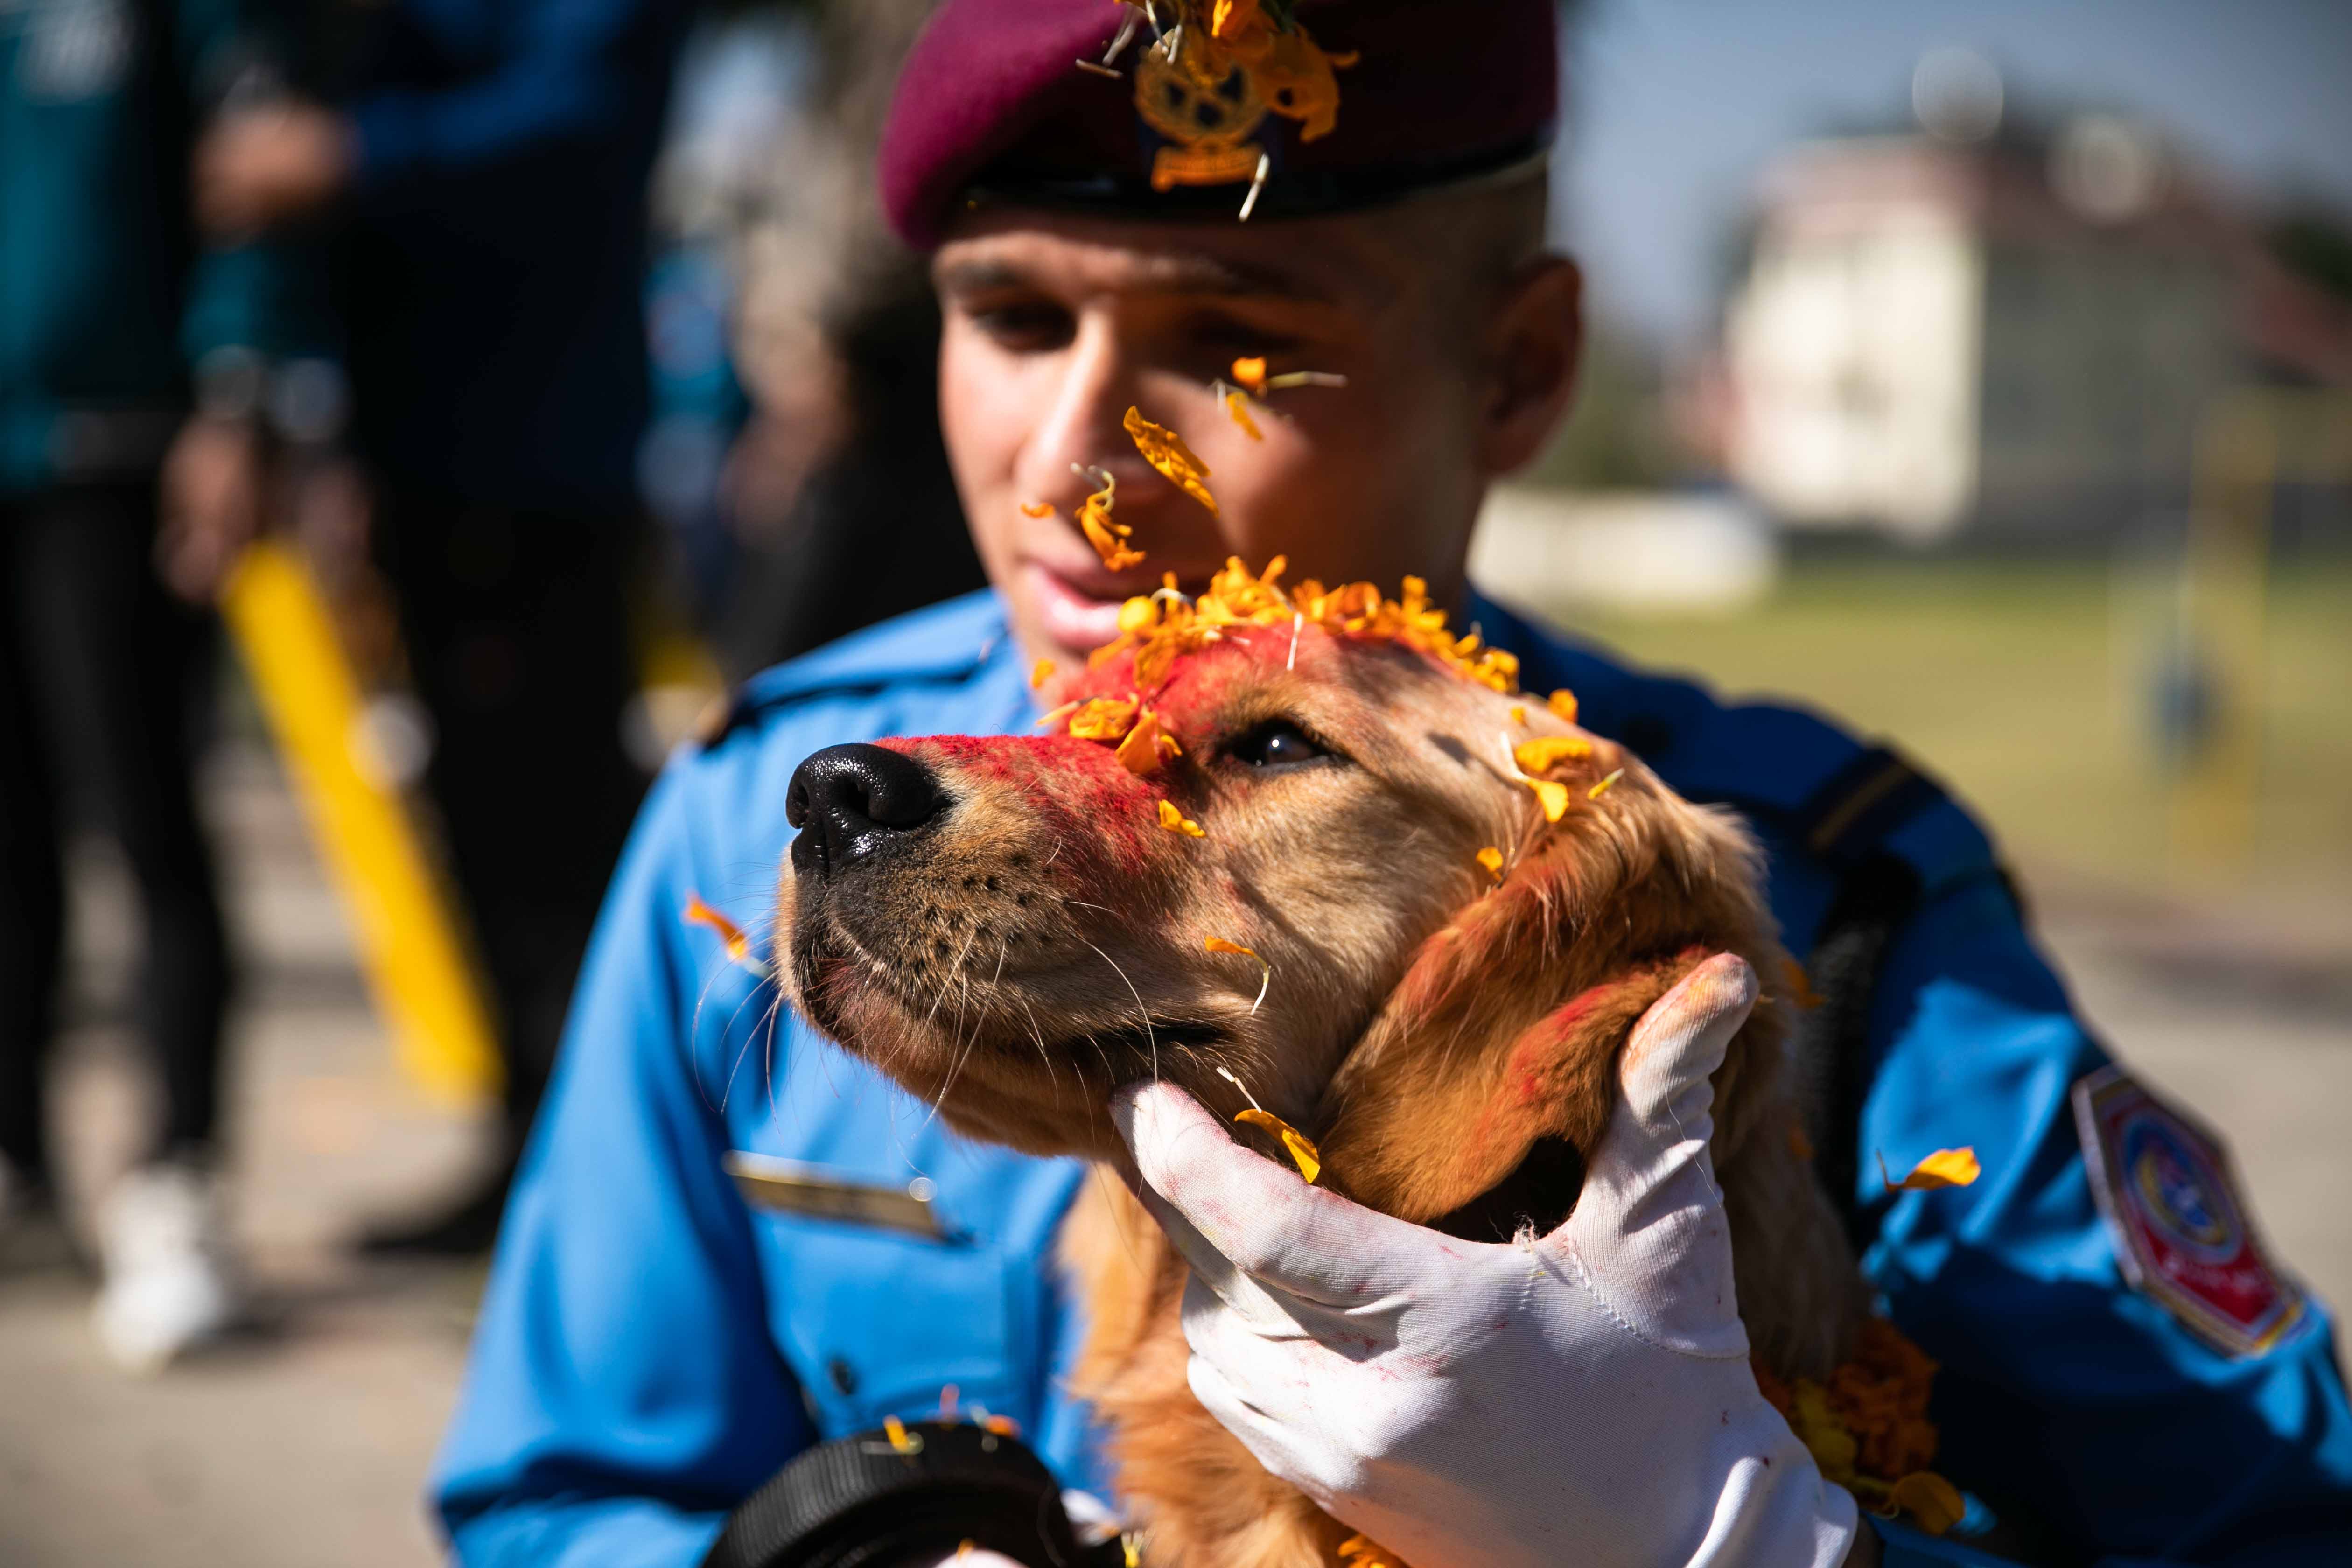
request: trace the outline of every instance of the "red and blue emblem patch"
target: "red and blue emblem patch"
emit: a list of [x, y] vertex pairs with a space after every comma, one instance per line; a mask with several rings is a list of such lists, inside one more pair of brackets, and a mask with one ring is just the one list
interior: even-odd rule
[[2303, 1294], [2273, 1268], [2261, 1248], [2232, 1176], [2228, 1153], [2218, 1137], [2139, 1085], [2118, 1065], [2111, 1065], [2074, 1084], [2073, 1100], [2086, 1165], [2098, 1205], [2118, 1241], [2119, 1260], [2127, 1281], [2216, 1348], [2237, 1356], [2253, 1355], [2277, 1342], [2305, 1314]]

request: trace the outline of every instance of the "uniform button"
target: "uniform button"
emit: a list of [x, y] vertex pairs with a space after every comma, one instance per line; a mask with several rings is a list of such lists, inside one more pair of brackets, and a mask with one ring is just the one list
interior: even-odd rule
[[853, 1395], [856, 1391], [858, 1380], [854, 1369], [846, 1360], [835, 1355], [827, 1363], [827, 1374], [835, 1390], [844, 1396]]
[[1654, 715], [1638, 714], [1629, 719], [1621, 728], [1619, 738], [1624, 746], [1645, 758], [1665, 752], [1672, 746], [1674, 736], [1671, 727]]

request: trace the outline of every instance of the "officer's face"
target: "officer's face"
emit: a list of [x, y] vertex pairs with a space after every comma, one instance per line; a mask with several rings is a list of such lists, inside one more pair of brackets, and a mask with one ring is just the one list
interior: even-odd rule
[[[1286, 553], [1297, 574], [1395, 584], [1408, 573], [1423, 576], [1441, 603], [1458, 595], [1470, 528], [1488, 480], [1532, 457], [1567, 402], [1577, 338], [1575, 271], [1556, 257], [1525, 264], [1492, 288], [1466, 289], [1434, 269], [1461, 251], [1428, 241], [1444, 214], [1426, 207], [1411, 220], [1365, 216], [1280, 224], [1141, 225], [1024, 213], [978, 216], [938, 252], [934, 271], [945, 311], [940, 404], [948, 448], [980, 554], [1031, 654], [1068, 663], [1116, 636], [1118, 604], [1171, 573], [1193, 591], [1231, 554], [1256, 566]], [[1121, 426], [1129, 408], [1177, 431], [1209, 468], [1215, 515], [1149, 468]], [[1116, 516], [1148, 559], [1121, 573], [1108, 572], [1072, 521], [1094, 485], [1072, 465], [1105, 468], [1118, 477]], [[1264, 356], [1270, 375], [1303, 371], [1344, 376], [1346, 384], [1269, 391], [1254, 440], [1211, 391], [1238, 358]]]

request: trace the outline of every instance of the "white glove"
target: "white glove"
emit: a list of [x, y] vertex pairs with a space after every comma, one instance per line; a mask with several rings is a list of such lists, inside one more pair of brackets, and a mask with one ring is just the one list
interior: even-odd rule
[[1147, 1185], [1142, 1198], [1192, 1265], [1183, 1307], [1192, 1391], [1270, 1471], [1418, 1568], [1657, 1568], [1685, 1564], [1835, 1568], [1859, 1529], [1853, 1499], [1824, 1479], [1786, 1422], [1759, 1396], [1734, 1296], [1729, 1237], [1708, 1151], [1712, 1073], [1754, 1001], [1757, 982], [1741, 960], [1723, 954], [1700, 966], [1641, 1020], [1623, 1055], [1622, 1098], [1592, 1158], [1576, 1210], [1551, 1236], [1501, 1246], [1469, 1243], [1358, 1206], [1241, 1146], [1189, 1095], [1158, 1083], [1123, 1091], [1113, 1109]]

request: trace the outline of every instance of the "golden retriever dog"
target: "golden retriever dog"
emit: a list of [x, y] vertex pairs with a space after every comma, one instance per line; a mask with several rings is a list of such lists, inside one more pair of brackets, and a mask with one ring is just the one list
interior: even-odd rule
[[[1727, 950], [1752, 964], [1766, 989], [1717, 1076], [1714, 1152], [1732, 1225], [1738, 1300], [1760, 1363], [1782, 1376], [1822, 1376], [1847, 1352], [1864, 1303], [1845, 1239], [1804, 1158], [1786, 1061], [1790, 970], [1759, 893], [1759, 854], [1734, 819], [1675, 797], [1633, 755], [1562, 718], [1573, 706], [1512, 695], [1513, 660], [1449, 635], [1411, 585], [1403, 601], [1305, 584], [1288, 595], [1234, 563], [1197, 605], [1171, 594], [1129, 604], [1129, 634], [1054, 696], [1069, 698], [1038, 737], [907, 739], [821, 752], [795, 776], [775, 952], [786, 987], [811, 1021], [972, 1136], [1034, 1152], [1108, 1159], [1123, 1152], [1106, 1110], [1116, 1087], [1156, 1075], [1227, 1119], [1254, 1099], [1319, 1144], [1323, 1184], [1372, 1208], [1482, 1241], [1564, 1218], [1614, 1100], [1618, 1053], [1643, 1012], [1703, 958]], [[1108, 1426], [1122, 1497], [1147, 1531], [1151, 1563], [1190, 1568], [1319, 1568], [1350, 1532], [1263, 1469], [1192, 1397], [1179, 1311], [1185, 1265], [1121, 1184], [1092, 1182], [1062, 1233], [1091, 1324], [1078, 1388]], [[1280, 1160], [1280, 1144], [1245, 1128], [1238, 1134]]]

